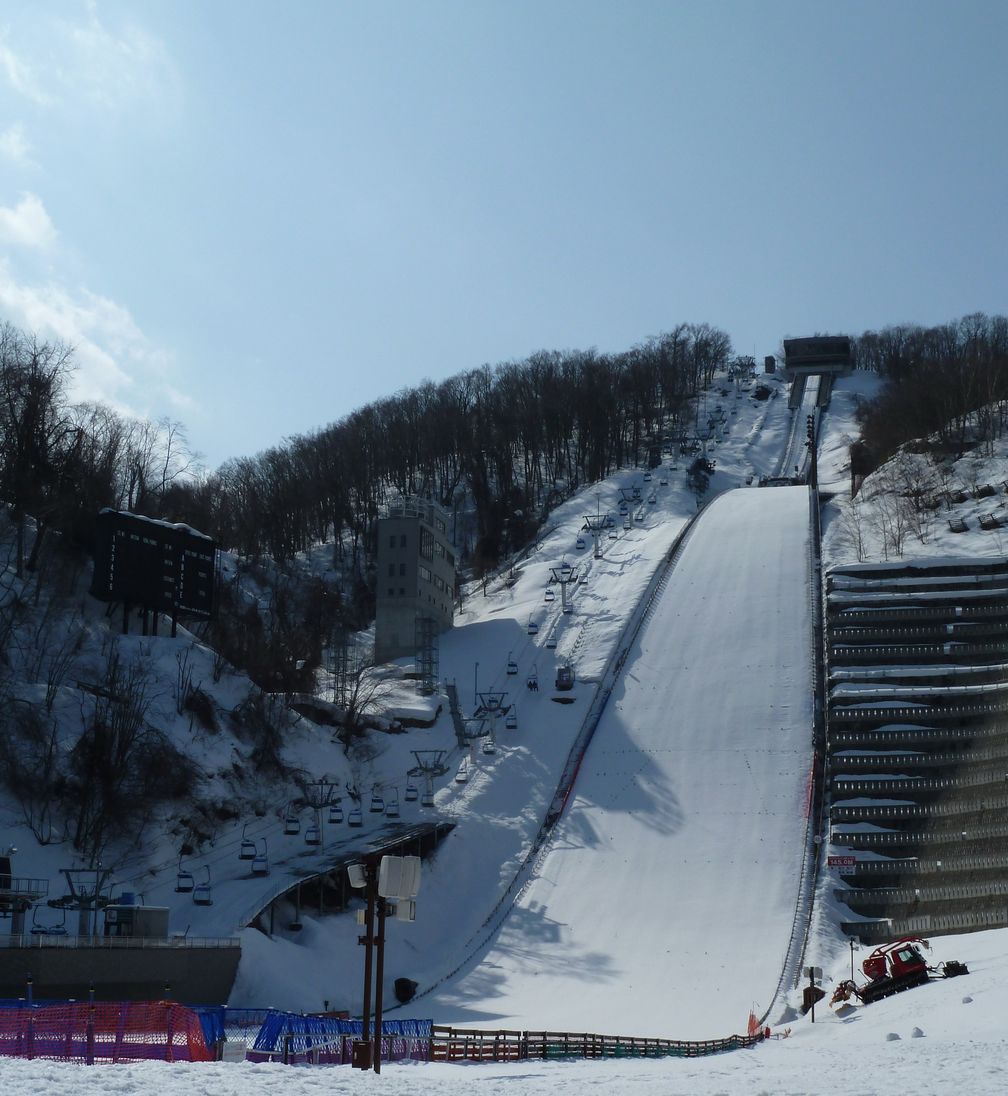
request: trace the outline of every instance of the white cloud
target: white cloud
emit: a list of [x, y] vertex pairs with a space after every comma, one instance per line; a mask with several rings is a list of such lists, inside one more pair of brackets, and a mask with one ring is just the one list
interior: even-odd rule
[[14, 123], [0, 134], [0, 155], [21, 166], [30, 166], [33, 162], [31, 156], [31, 146], [25, 135], [24, 128], [21, 123]]
[[0, 32], [0, 72], [15, 91], [38, 106], [74, 110], [85, 107], [116, 113], [156, 108], [172, 110], [177, 104], [181, 81], [178, 70], [164, 42], [133, 21], [112, 29], [99, 17], [96, 3], [87, 3], [85, 16], [79, 21], [47, 16], [44, 9], [23, 35], [32, 42], [18, 41], [16, 51], [9, 39], [9, 32]]
[[0, 69], [13, 89], [26, 98], [39, 105], [46, 105], [51, 102], [50, 96], [42, 89], [29, 63], [22, 59], [4, 39], [0, 38]]
[[13, 207], [0, 207], [0, 242], [31, 248], [44, 248], [54, 244], [56, 237], [56, 230], [40, 198], [32, 193], [24, 192], [19, 202]]
[[76, 369], [72, 383], [72, 395], [75, 401], [101, 401], [130, 416], [154, 417], [190, 406], [187, 400], [172, 384], [173, 362], [170, 354], [149, 341], [126, 308], [112, 300], [82, 288], [74, 292], [54, 281], [44, 285], [29, 285], [18, 280], [7, 261], [0, 259], [0, 317], [43, 339], [58, 340], [73, 347]]

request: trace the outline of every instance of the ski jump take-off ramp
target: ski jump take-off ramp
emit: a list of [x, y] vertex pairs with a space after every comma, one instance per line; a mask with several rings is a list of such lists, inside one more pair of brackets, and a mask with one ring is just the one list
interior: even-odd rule
[[432, 1014], [487, 1027], [552, 1029], [619, 1032], [627, 1025], [612, 1004], [632, 992], [638, 1018], [646, 1011], [650, 1024], [634, 1023], [635, 1034], [698, 1039], [743, 1029], [751, 1007], [767, 1008], [777, 988], [791, 941], [805, 848], [808, 783], [812, 759], [813, 685], [809, 560], [809, 494], [804, 486], [731, 491], [717, 498], [697, 520], [667, 581], [635, 640], [581, 766], [569, 808], [554, 832], [547, 855], [485, 952], [426, 1000]]

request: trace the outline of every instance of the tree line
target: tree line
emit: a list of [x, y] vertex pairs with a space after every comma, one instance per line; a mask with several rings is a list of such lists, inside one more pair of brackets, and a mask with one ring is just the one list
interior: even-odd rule
[[975, 313], [939, 326], [897, 325], [877, 331], [867, 331], [853, 341], [854, 360], [857, 367], [878, 373], [885, 381], [880, 394], [862, 408], [858, 474], [871, 472], [907, 443], [922, 438], [935, 452], [959, 457], [973, 443], [989, 448], [1008, 431], [1008, 317]]

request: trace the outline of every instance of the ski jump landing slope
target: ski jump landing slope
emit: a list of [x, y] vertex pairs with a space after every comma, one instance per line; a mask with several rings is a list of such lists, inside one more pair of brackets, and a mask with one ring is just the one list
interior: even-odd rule
[[785, 960], [795, 909], [804, 845], [807, 785], [812, 759], [812, 694], [808, 494], [804, 486], [730, 491], [715, 500], [698, 521], [632, 649], [576, 779], [575, 795], [542, 864], [483, 958], [426, 1001], [437, 1022], [535, 1030], [589, 1031], [683, 1038], [711, 1038], [744, 1030], [750, 1007], [768, 1008]]

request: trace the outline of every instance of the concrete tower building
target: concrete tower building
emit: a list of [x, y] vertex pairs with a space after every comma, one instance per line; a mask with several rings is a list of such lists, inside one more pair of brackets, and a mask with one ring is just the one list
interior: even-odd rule
[[389, 503], [385, 516], [378, 521], [376, 602], [375, 657], [380, 662], [417, 653], [418, 618], [432, 621], [434, 632], [443, 632], [452, 626], [456, 588], [455, 555], [448, 531], [448, 515], [438, 504], [424, 499], [409, 497]]

